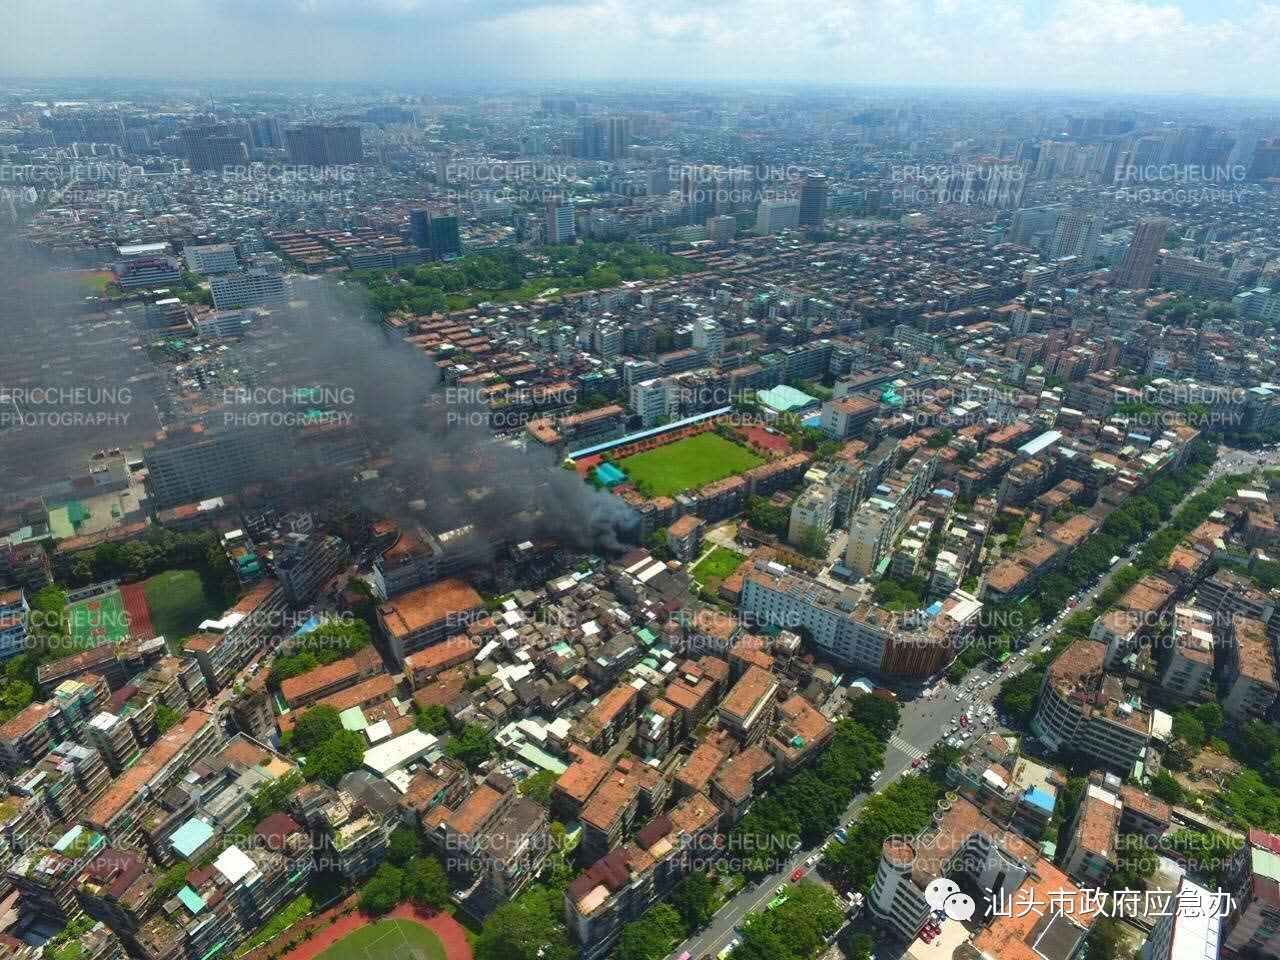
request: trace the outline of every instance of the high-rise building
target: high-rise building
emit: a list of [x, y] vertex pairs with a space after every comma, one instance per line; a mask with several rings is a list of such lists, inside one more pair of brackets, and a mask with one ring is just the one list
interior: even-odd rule
[[280, 148], [285, 146], [285, 139], [284, 126], [278, 118], [259, 118], [248, 121], [254, 148]]
[[220, 174], [225, 167], [244, 164], [248, 158], [248, 149], [243, 139], [226, 127], [214, 125], [206, 125], [189, 128], [182, 133], [191, 173], [215, 172]]
[[629, 127], [627, 118], [618, 116], [609, 116], [606, 121], [606, 152], [609, 159], [620, 159], [626, 155], [629, 139]]
[[707, 234], [707, 239], [714, 243], [726, 243], [731, 241], [735, 238], [737, 227], [737, 218], [730, 215], [721, 215], [707, 218], [706, 224]]
[[1194, 956], [1200, 960], [1217, 960], [1221, 940], [1221, 929], [1226, 920], [1225, 916], [1216, 906], [1217, 892], [1197, 884], [1183, 875], [1171, 900], [1177, 906], [1161, 916], [1152, 929], [1147, 947], [1142, 953], [1150, 960], [1178, 960]]
[[1139, 221], [1134, 230], [1134, 235], [1124, 259], [1117, 271], [1113, 285], [1118, 289], [1147, 290], [1150, 285], [1156, 259], [1172, 222], [1166, 218], [1151, 218]]
[[210, 274], [223, 273], [238, 270], [240, 266], [235, 247], [226, 243], [213, 244], [191, 245], [185, 247], [183, 253], [188, 269], [198, 274]]
[[1063, 257], [1074, 256], [1090, 262], [1096, 257], [1100, 230], [1100, 218], [1097, 214], [1079, 209], [1073, 209], [1060, 217], [1055, 225], [1050, 254], [1055, 257]]
[[163, 431], [155, 440], [144, 445], [143, 460], [147, 467], [155, 504], [160, 508], [180, 505], [239, 490], [251, 484], [281, 476], [288, 467], [288, 438], [283, 430], [271, 428], [224, 430], [210, 430], [197, 426]]
[[807, 175], [801, 185], [799, 209], [799, 226], [820, 228], [825, 221], [828, 193], [828, 180], [823, 174], [812, 173]]
[[564, 202], [561, 198], [551, 198], [546, 202], [545, 221], [545, 241], [550, 244], [557, 244], [574, 243], [576, 236], [574, 207]]
[[1052, 239], [1056, 224], [1063, 215], [1065, 208], [1061, 205], [1044, 205], [1018, 209], [1013, 213], [1008, 236], [1009, 242], [1018, 245], [1039, 248]]
[[589, 117], [581, 117], [579, 121], [578, 135], [574, 144], [573, 155], [585, 159], [602, 159], [607, 156], [608, 148], [608, 134], [605, 118]]
[[710, 317], [700, 317], [694, 323], [692, 333], [692, 346], [703, 351], [708, 362], [718, 359], [723, 352], [724, 338], [724, 329], [717, 321]]
[[410, 215], [411, 239], [415, 245], [429, 249], [436, 260], [457, 256], [461, 253], [461, 249], [457, 216], [424, 210], [413, 210]]
[[777, 233], [787, 229], [794, 229], [799, 226], [800, 202], [793, 200], [766, 200], [761, 201], [757, 210], [756, 233], [763, 235]]
[[290, 161], [296, 164], [322, 166], [360, 163], [363, 155], [361, 128], [353, 124], [305, 124], [298, 127], [288, 128], [285, 132], [286, 145]]

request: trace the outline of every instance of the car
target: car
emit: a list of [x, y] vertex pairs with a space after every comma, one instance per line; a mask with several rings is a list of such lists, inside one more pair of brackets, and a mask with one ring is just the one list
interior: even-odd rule
[[922, 758], [916, 757], [912, 762], [911, 766], [913, 769], [919, 767], [922, 762]]
[[796, 868], [790, 876], [790, 881], [793, 883], [797, 882], [804, 876], [804, 872], [803, 868]]
[[788, 889], [786, 883], [778, 885], [775, 891], [775, 895], [780, 895]]
[[870, 782], [875, 783], [881, 776], [881, 771], [877, 770], [872, 774], [870, 778]]
[[807, 858], [805, 862], [806, 865], [812, 867], [819, 859], [819, 854], [815, 853]]

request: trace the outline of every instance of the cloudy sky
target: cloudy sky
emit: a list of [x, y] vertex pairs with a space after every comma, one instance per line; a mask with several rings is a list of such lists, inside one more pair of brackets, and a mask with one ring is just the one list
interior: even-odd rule
[[144, 0], [0, 0], [6, 36], [0, 38], [0, 71], [8, 75], [273, 80], [430, 82], [444, 80], [615, 80], [811, 82], [1195, 92], [1280, 97], [1280, 0], [720, 0]]

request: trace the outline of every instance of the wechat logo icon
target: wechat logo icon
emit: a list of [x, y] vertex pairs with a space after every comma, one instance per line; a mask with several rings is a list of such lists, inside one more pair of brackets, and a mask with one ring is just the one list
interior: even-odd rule
[[925, 889], [925, 900], [939, 919], [945, 918], [964, 922], [971, 919], [976, 911], [975, 901], [969, 896], [961, 892], [959, 887], [955, 882], [945, 878], [939, 878], [930, 882]]

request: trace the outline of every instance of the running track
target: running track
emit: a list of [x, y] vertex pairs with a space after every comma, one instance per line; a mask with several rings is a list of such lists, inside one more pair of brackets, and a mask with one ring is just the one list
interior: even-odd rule
[[[445, 948], [448, 960], [474, 960], [462, 926], [448, 914], [419, 908], [409, 903], [402, 903], [386, 917], [410, 920], [428, 927], [439, 937]], [[333, 924], [318, 931], [314, 936], [283, 956], [282, 960], [312, 960], [335, 943], [355, 930], [375, 921], [358, 910], [340, 918]], [[288, 937], [292, 930], [281, 936]]]
[[[145, 581], [124, 585], [120, 589], [122, 601], [128, 620], [128, 634], [136, 638], [148, 640], [156, 636], [145, 594]], [[172, 642], [180, 638], [167, 638]]]

